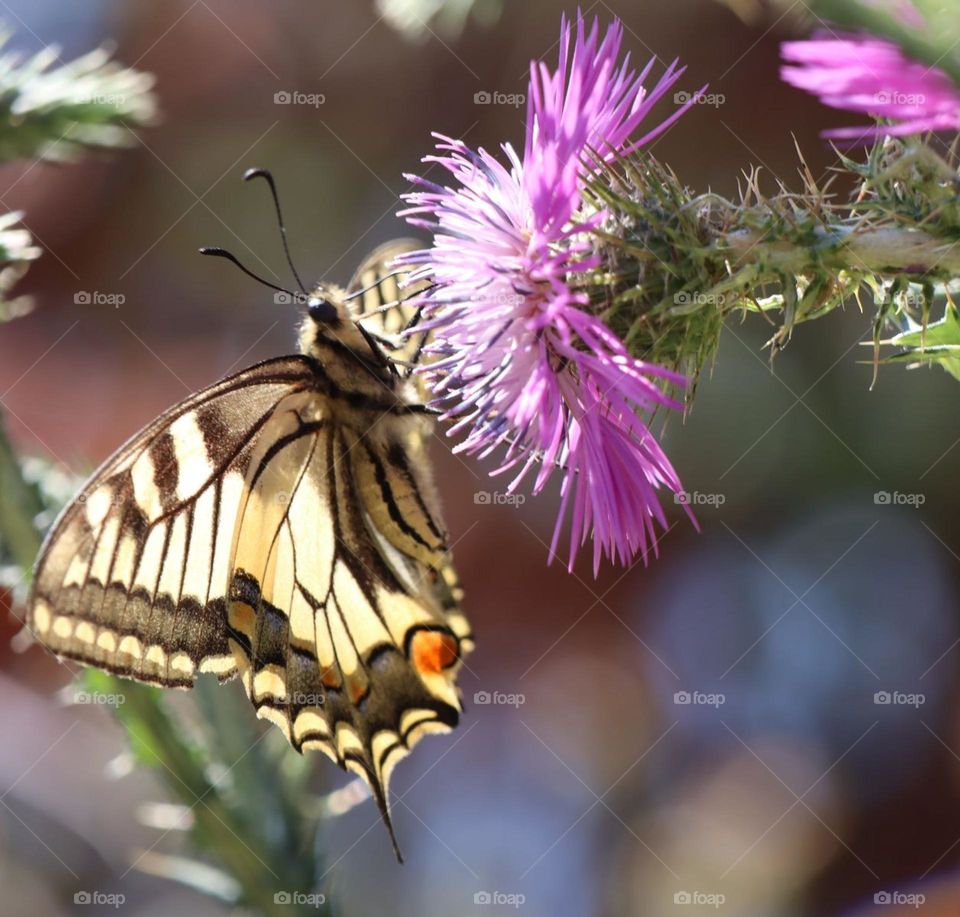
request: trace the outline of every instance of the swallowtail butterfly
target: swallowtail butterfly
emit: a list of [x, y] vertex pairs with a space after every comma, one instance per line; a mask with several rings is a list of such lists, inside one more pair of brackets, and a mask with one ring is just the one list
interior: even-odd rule
[[423, 335], [401, 336], [413, 317], [390, 262], [414, 243], [403, 241], [383, 246], [363, 262], [346, 291], [323, 285], [304, 297], [308, 311], [300, 330], [300, 354], [267, 360], [216, 383], [167, 411], [126, 443], [100, 467], [56, 521], [38, 556], [27, 623], [35, 637], [57, 655], [160, 686], [189, 688], [200, 673], [213, 673], [223, 682], [238, 675], [259, 716], [277, 725], [296, 750], [318, 749], [368, 783], [396, 848], [389, 816], [388, 786], [392, 769], [423, 735], [455, 727], [461, 707], [454, 676], [472, 644], [424, 447], [433, 422], [410, 366], [417, 361]]

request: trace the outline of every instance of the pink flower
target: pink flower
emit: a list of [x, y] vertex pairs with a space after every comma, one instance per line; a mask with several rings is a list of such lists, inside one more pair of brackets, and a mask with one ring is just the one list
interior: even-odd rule
[[960, 128], [960, 91], [943, 71], [907, 58], [894, 43], [878, 38], [850, 35], [835, 37], [820, 33], [812, 40], [782, 43], [781, 50], [784, 60], [797, 65], [781, 67], [781, 77], [790, 84], [819, 96], [822, 102], [832, 107], [860, 112], [891, 120], [894, 124], [824, 130], [824, 136], [856, 141], [871, 141], [886, 134], [900, 136], [928, 131]]
[[643, 85], [652, 65], [638, 74], [618, 60], [623, 32], [618, 22], [609, 28], [601, 42], [596, 20], [588, 32], [581, 16], [574, 32], [567, 21], [562, 24], [559, 65], [555, 71], [538, 62], [532, 63], [524, 152], [522, 160], [508, 143], [502, 146], [504, 161], [482, 149], [473, 151], [460, 141], [438, 136], [438, 154], [424, 159], [444, 166], [453, 181], [445, 187], [408, 175], [421, 189], [406, 196], [408, 221], [432, 231], [432, 246], [405, 259], [433, 286], [423, 296], [427, 326], [434, 332], [428, 371], [438, 402], [453, 425], [450, 434], [465, 436], [457, 450], [482, 456], [502, 453], [495, 473], [512, 472], [511, 491], [532, 471], [534, 493], [541, 491], [556, 471], [561, 475], [562, 506], [550, 551], [554, 556], [565, 516], [571, 517], [570, 566], [579, 547], [592, 537], [595, 573], [604, 554], [623, 563], [657, 548], [656, 523], [667, 524], [656, 494], [660, 486], [678, 494], [682, 488], [674, 469], [643, 418], [659, 406], [681, 408], [664, 390], [667, 384], [684, 385], [684, 377], [634, 358], [600, 318], [591, 313], [581, 275], [601, 266], [590, 236], [604, 216], [585, 207], [582, 193], [600, 161], [623, 155], [660, 135], [695, 99], [632, 142], [630, 137], [683, 72], [672, 65], [649, 92]]

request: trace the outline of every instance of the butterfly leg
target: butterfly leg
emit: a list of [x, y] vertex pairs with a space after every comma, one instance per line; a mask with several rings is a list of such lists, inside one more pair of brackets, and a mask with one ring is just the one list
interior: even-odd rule
[[399, 374], [393, 360], [389, 358], [380, 345], [379, 339], [365, 328], [360, 322], [356, 325], [372, 353], [378, 361], [380, 366], [388, 369], [395, 377], [399, 378]]

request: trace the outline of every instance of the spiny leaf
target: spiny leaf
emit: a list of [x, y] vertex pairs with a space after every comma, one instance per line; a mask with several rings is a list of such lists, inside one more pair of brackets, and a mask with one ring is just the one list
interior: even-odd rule
[[[152, 75], [127, 68], [112, 60], [106, 50], [98, 49], [69, 62], [61, 62], [58, 49], [49, 46], [28, 59], [13, 51], [0, 55], [0, 161], [34, 157], [59, 161], [75, 158], [82, 149], [128, 145], [133, 139], [130, 129], [149, 124], [156, 116], [156, 102], [151, 90], [154, 82]], [[0, 47], [9, 40], [9, 34], [0, 34]]]

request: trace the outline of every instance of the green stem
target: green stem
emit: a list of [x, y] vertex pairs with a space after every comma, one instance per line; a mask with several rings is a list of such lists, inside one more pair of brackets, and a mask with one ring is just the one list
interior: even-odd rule
[[[101, 672], [87, 672], [87, 682], [101, 692], [120, 694], [126, 701], [117, 707], [117, 715], [127, 730], [139, 759], [155, 767], [157, 773], [172, 792], [190, 809], [194, 822], [193, 833], [199, 843], [211, 851], [226, 871], [242, 887], [242, 900], [268, 917], [300, 917], [329, 914], [329, 910], [293, 901], [294, 893], [308, 894], [311, 889], [311, 871], [303, 861], [290, 856], [290, 851], [280, 850], [265, 842], [261, 832], [252, 830], [240, 810], [228, 803], [219, 786], [208, 778], [201, 755], [182, 738], [183, 729], [168, 716], [163, 704], [160, 690], [142, 684], [117, 680]], [[292, 899], [288, 902], [274, 898], [278, 891], [287, 892]]]
[[759, 229], [742, 229], [729, 233], [716, 241], [717, 251], [730, 254], [738, 266], [753, 263], [796, 274], [827, 269], [893, 275], [900, 273], [912, 275], [935, 275], [949, 278], [960, 276], [960, 248], [945, 243], [944, 239], [920, 230], [886, 226], [860, 230], [842, 226], [834, 228], [826, 227], [814, 229], [812, 245], [801, 245], [789, 240], [766, 241], [768, 233]]
[[39, 550], [41, 540], [33, 520], [44, 510], [43, 503], [37, 489], [25, 480], [6, 432], [3, 416], [0, 413], [0, 540], [9, 552], [13, 560], [26, 572], [31, 568]]

